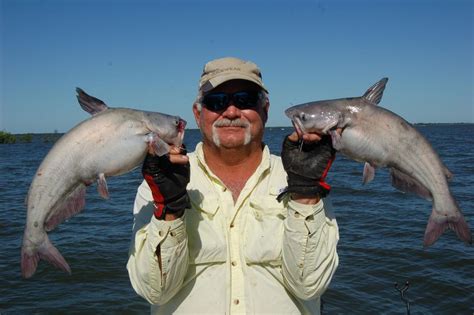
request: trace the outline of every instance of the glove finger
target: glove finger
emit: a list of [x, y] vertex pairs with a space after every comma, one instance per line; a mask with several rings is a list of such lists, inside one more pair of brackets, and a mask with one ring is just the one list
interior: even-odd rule
[[162, 156], [153, 155], [148, 153], [146, 156], [144, 161], [142, 165], [142, 173], [145, 173], [153, 175], [166, 170], [169, 169], [172, 164], [169, 158], [169, 154], [166, 154]]
[[187, 154], [187, 149], [184, 143], [181, 145], [180, 152], [180, 154], [185, 155]]
[[333, 159], [335, 152], [334, 148], [332, 146], [330, 136], [324, 136], [319, 142], [305, 143], [298, 143], [285, 139], [281, 155], [283, 164], [287, 172], [297, 174], [309, 178], [320, 178], [327, 167], [328, 163]]

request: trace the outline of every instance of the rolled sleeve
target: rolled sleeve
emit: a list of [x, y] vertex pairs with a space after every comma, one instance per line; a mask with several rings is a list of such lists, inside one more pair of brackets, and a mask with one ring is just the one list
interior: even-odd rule
[[293, 292], [297, 297], [306, 300], [321, 296], [327, 288], [334, 273], [338, 265], [338, 257], [336, 249], [339, 236], [338, 227], [333, 213], [331, 203], [327, 198], [314, 205], [304, 205], [291, 200], [288, 203], [288, 216], [285, 222], [283, 245], [283, 266], [282, 270], [287, 288]]
[[182, 218], [172, 221], [162, 221], [152, 217], [150, 223], [144, 226], [136, 232], [130, 252], [127, 267], [132, 286], [138, 294], [147, 300], [150, 304], [161, 304], [165, 303], [169, 300], [177, 293], [181, 286], [188, 267], [188, 261], [187, 238], [184, 222]]

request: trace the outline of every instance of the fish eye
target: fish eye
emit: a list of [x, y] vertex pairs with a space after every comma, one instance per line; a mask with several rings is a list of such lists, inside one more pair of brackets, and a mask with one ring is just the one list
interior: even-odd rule
[[301, 121], [306, 121], [306, 117], [307, 118], [305, 113], [301, 113], [300, 117]]

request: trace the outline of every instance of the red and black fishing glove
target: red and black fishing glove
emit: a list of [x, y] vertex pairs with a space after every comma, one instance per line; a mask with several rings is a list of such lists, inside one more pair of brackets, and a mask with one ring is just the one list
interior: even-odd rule
[[281, 156], [284, 168], [287, 173], [287, 177], [288, 185], [286, 190], [277, 197], [280, 202], [286, 193], [296, 193], [310, 197], [315, 196], [324, 197], [330, 192], [331, 186], [324, 181], [335, 157], [335, 150], [332, 146], [330, 136], [323, 136], [320, 141], [308, 143], [295, 142], [286, 137], [283, 143]]
[[[155, 155], [147, 154], [142, 167], [142, 173], [152, 192], [155, 206], [154, 216], [158, 219], [164, 219], [166, 213], [171, 213], [179, 216], [183, 214], [185, 209], [190, 207], [190, 203], [186, 188], [190, 178], [190, 167], [189, 162], [186, 164], [181, 164], [171, 163], [169, 159], [169, 155], [164, 155], [160, 157]], [[186, 150], [182, 149], [182, 154], [186, 154]]]

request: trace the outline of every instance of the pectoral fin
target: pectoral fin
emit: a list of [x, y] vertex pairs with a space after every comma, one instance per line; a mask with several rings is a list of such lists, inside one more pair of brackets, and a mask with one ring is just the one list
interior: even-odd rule
[[333, 148], [338, 151], [342, 149], [343, 147], [343, 145], [341, 139], [341, 134], [336, 130], [330, 130], [329, 133], [330, 134]]
[[394, 168], [390, 168], [392, 186], [404, 192], [409, 193], [414, 193], [428, 200], [432, 200], [432, 195], [430, 191], [422, 184], [417, 180], [409, 175], [406, 174]]
[[104, 173], [100, 173], [98, 178], [97, 181], [98, 187], [98, 192], [101, 197], [105, 199], [109, 199], [109, 194], [106, 179]]
[[156, 155], [161, 156], [168, 154], [170, 150], [170, 146], [157, 135], [155, 133], [151, 133], [147, 135], [147, 137], [146, 141]]

